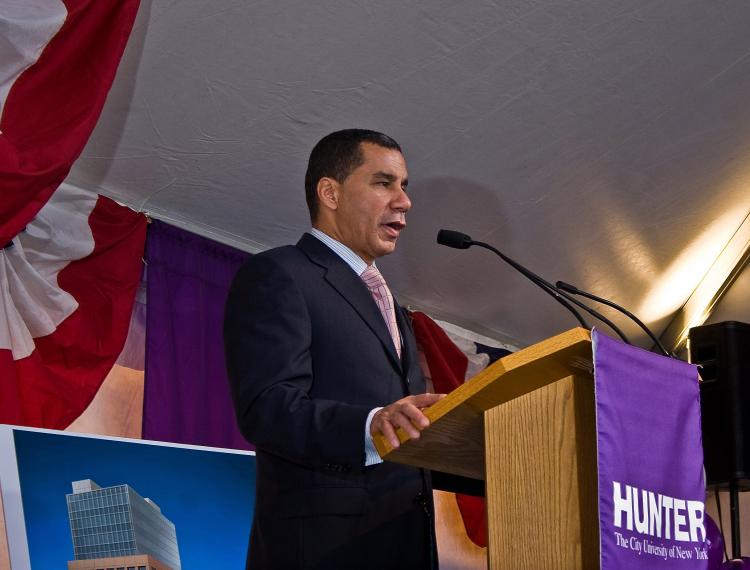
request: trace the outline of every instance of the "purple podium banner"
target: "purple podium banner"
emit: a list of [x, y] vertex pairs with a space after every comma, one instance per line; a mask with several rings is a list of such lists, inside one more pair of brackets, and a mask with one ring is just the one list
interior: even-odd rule
[[593, 336], [598, 449], [600, 545], [602, 570], [649, 569], [708, 569], [708, 556], [704, 523], [704, 484], [698, 377], [696, 366], [627, 345], [594, 331]]

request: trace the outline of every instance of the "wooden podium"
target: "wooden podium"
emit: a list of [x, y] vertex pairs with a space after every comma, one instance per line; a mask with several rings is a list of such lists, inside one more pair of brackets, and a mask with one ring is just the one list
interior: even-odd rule
[[595, 410], [591, 338], [589, 330], [576, 328], [501, 359], [424, 411], [431, 423], [418, 440], [406, 440], [406, 435], [399, 429], [402, 445], [394, 450], [382, 436], [375, 439], [376, 446], [384, 460], [485, 480], [488, 526], [488, 559], [490, 569], [537, 570], [545, 569], [566, 570], [599, 568], [599, 549]]

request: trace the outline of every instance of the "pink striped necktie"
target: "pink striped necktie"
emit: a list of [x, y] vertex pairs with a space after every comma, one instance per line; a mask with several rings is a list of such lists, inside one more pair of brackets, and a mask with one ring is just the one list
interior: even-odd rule
[[401, 357], [401, 339], [396, 319], [394, 300], [385, 280], [379, 271], [374, 265], [370, 265], [366, 269], [360, 276], [372, 295], [375, 302], [380, 310], [391, 336], [399, 358]]

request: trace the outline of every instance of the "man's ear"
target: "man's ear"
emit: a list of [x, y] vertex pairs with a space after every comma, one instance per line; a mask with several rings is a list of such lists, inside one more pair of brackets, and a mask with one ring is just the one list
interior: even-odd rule
[[330, 210], [337, 210], [340, 188], [340, 186], [336, 180], [328, 177], [323, 177], [319, 179], [316, 190], [319, 202], [321, 206]]

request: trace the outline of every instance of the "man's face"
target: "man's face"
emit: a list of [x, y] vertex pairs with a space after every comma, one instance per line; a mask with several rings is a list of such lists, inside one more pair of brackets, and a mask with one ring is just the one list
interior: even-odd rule
[[364, 162], [349, 175], [342, 183], [336, 185], [338, 201], [334, 217], [338, 236], [334, 236], [360, 256], [369, 265], [377, 258], [393, 252], [400, 233], [406, 226], [406, 212], [411, 208], [411, 202], [405, 191], [408, 183], [408, 173], [403, 155], [397, 150], [389, 149], [370, 143], [361, 143], [361, 149]]

